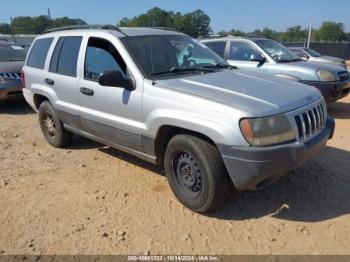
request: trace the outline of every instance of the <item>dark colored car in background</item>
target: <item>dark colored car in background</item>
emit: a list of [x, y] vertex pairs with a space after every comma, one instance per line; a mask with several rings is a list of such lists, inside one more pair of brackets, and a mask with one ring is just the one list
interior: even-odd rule
[[21, 70], [24, 64], [24, 61], [26, 57], [26, 52], [22, 47], [15, 44], [7, 40], [0, 40], [0, 102], [11, 99], [19, 98], [23, 97], [22, 93], [21, 76]]

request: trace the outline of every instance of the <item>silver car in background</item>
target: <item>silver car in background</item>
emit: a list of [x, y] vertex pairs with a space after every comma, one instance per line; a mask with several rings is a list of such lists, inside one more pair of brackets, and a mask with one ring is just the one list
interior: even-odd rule
[[24, 61], [26, 57], [26, 53], [24, 49], [20, 46], [16, 45], [12, 42], [5, 40], [0, 40], [0, 102], [11, 99], [19, 98], [23, 98], [22, 92], [21, 77], [21, 70], [24, 64]]
[[302, 59], [309, 62], [322, 63], [330, 64], [342, 67], [344, 67], [344, 69], [347, 69], [346, 62], [345, 60], [337, 57], [323, 55], [316, 51], [310, 48], [304, 47], [289, 47], [290, 50]]
[[218, 37], [201, 40], [202, 42], [227, 61], [230, 65], [235, 66], [245, 71], [271, 75], [304, 83], [316, 87], [322, 94], [327, 102], [333, 102], [348, 95], [350, 90], [349, 81], [349, 72], [340, 66], [322, 63], [311, 63], [305, 62], [283, 45], [273, 40], [258, 36], [246, 37], [235, 37], [229, 36], [227, 37]]

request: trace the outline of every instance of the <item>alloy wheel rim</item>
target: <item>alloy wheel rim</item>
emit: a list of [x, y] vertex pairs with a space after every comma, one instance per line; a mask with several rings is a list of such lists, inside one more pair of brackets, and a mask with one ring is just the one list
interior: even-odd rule
[[52, 116], [52, 115], [47, 112], [45, 112], [43, 118], [43, 124], [47, 132], [47, 133], [50, 137], [54, 137], [56, 134], [56, 128], [54, 120]]

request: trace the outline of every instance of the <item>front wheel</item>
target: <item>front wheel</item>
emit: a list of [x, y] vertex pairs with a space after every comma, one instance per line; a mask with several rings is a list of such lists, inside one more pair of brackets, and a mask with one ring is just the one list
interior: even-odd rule
[[64, 127], [62, 123], [58, 118], [53, 107], [48, 101], [44, 101], [39, 108], [39, 121], [42, 132], [48, 143], [55, 147], [59, 148], [64, 146], [68, 144], [71, 140], [73, 135], [68, 131]]
[[229, 197], [230, 188], [232, 184], [228, 177], [225, 167], [219, 152], [215, 146], [208, 142], [200, 138], [188, 135], [176, 135], [170, 140], [165, 153], [164, 162], [164, 166], [170, 187], [179, 201], [192, 210], [199, 213], [208, 213], [213, 211], [225, 202]]

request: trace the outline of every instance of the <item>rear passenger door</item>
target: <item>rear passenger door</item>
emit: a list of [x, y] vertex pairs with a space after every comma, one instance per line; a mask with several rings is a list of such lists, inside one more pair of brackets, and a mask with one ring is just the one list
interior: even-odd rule
[[54, 105], [59, 117], [63, 123], [67, 124], [73, 127], [80, 128], [79, 95], [79, 82], [77, 76], [77, 66], [82, 40], [82, 36], [64, 36], [57, 39], [50, 61], [48, 73], [43, 81], [45, 82], [47, 86], [53, 89], [57, 99]]
[[98, 83], [98, 79], [101, 73], [105, 71], [120, 71], [122, 75], [132, 77], [127, 65], [117, 48], [117, 39], [112, 39], [113, 42], [101, 37], [90, 36], [87, 40], [86, 46], [84, 48], [85, 57], [79, 89], [80, 88], [81, 121], [84, 131], [91, 135], [99, 138], [108, 144], [115, 146], [120, 146], [139, 151], [143, 151], [141, 138], [142, 130], [142, 96], [140, 87], [136, 87], [136, 90], [131, 91], [121, 87], [102, 86]]

